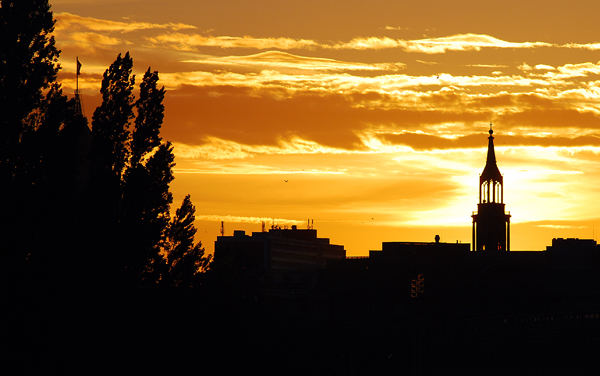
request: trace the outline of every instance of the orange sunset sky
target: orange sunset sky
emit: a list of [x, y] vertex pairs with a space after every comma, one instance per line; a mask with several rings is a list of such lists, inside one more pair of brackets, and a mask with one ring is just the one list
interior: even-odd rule
[[55, 17], [57, 46], [62, 50], [60, 79], [67, 94], [75, 89], [75, 56], [83, 63], [80, 79], [84, 110], [89, 119], [99, 101], [100, 76], [119, 52], [131, 51], [138, 80], [150, 65], [167, 89], [162, 137], [175, 144], [174, 208], [190, 192], [197, 210], [198, 237], [210, 252], [223, 219], [227, 236], [236, 228], [259, 232], [262, 222], [304, 226], [311, 217], [320, 236], [345, 246], [348, 255], [366, 255], [370, 249], [380, 249], [382, 241], [432, 241], [437, 233], [444, 242], [471, 242], [471, 211], [476, 210], [478, 177], [485, 164], [488, 123], [494, 122], [497, 161], [504, 178], [504, 196], [511, 219], [511, 250], [542, 250], [555, 237], [596, 237], [600, 229], [600, 1], [337, 1], [51, 0]]

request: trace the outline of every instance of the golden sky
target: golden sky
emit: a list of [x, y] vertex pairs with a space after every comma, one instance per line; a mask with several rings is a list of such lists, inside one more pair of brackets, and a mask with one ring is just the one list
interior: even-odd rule
[[75, 56], [83, 63], [80, 85], [84, 96], [84, 109], [89, 118], [98, 102], [101, 74], [120, 52], [131, 51], [138, 78], [151, 65], [167, 89], [163, 137], [175, 143], [176, 164], [173, 188], [177, 206], [188, 192], [197, 207], [198, 237], [211, 251], [223, 219], [227, 235], [235, 229], [259, 231], [261, 222], [302, 226], [312, 217], [319, 234], [345, 246], [349, 255], [364, 255], [371, 249], [380, 249], [382, 241], [432, 241], [436, 233], [446, 242], [471, 242], [471, 212], [476, 209], [478, 177], [485, 164], [488, 123], [494, 122], [497, 161], [504, 178], [506, 207], [511, 213], [511, 250], [542, 249], [555, 237], [595, 237], [600, 228], [600, 40], [598, 32], [599, 1], [334, 1], [54, 0], [57, 46], [62, 50], [60, 78], [68, 94], [75, 88]]

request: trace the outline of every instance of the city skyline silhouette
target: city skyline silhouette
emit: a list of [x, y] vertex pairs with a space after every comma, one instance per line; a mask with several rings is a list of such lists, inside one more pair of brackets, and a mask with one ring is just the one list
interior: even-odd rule
[[0, 183], [3, 200], [0, 245], [7, 288], [6, 373], [33, 375], [183, 373], [320, 375], [575, 374], [594, 372], [600, 339], [600, 245], [595, 241], [600, 145], [600, 63], [593, 60], [599, 44], [588, 35], [596, 19], [576, 4], [560, 9], [536, 8], [518, 1], [497, 9], [470, 0], [440, 4], [439, 14], [423, 17], [430, 4], [348, 3], [342, 9], [337, 2], [227, 2], [200, 4], [189, 0], [157, 1], [74, 2], [69, 0], [0, 0], [0, 104]]

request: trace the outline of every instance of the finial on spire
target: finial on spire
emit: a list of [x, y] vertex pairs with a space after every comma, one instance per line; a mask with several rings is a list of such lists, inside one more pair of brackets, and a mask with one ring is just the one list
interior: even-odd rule
[[493, 125], [491, 121], [490, 123], [490, 127], [489, 134], [492, 135], [493, 133], [492, 125]]

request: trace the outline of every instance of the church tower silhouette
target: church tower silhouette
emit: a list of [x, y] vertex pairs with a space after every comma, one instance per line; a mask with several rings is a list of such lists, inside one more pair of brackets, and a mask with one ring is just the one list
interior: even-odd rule
[[510, 252], [510, 214], [505, 213], [505, 205], [503, 201], [503, 178], [497, 166], [494, 148], [492, 124], [490, 124], [488, 148], [486, 164], [479, 180], [479, 202], [477, 206], [478, 211], [472, 214], [473, 223], [472, 232], [472, 242], [474, 251], [494, 252]]

